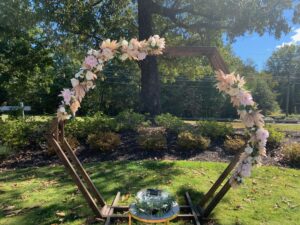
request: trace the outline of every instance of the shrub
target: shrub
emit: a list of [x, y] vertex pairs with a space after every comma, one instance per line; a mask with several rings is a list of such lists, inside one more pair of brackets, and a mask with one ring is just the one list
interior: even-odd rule
[[231, 136], [234, 134], [234, 130], [231, 124], [224, 123], [220, 123], [213, 121], [198, 121], [197, 123], [197, 127], [196, 129], [202, 136], [209, 137], [213, 140], [219, 140], [224, 141], [227, 136]]
[[2, 145], [7, 147], [12, 150], [17, 150], [22, 149], [30, 145], [31, 149], [37, 146], [41, 143], [45, 141], [44, 135], [49, 128], [49, 121], [38, 121], [18, 119], [11, 119], [4, 122], [2, 120], [0, 123], [0, 141]]
[[283, 147], [283, 151], [284, 159], [288, 161], [290, 163], [295, 166], [300, 166], [300, 143], [293, 142], [295, 143], [288, 144]]
[[0, 146], [0, 160], [4, 159], [8, 156], [10, 155], [11, 151], [7, 146], [1, 145]]
[[67, 141], [72, 149], [74, 150], [80, 146], [80, 143], [77, 138], [71, 135], [67, 135], [66, 138]]
[[235, 136], [233, 137], [228, 136], [225, 141], [224, 144], [224, 149], [230, 153], [235, 154], [239, 151], [243, 149], [246, 145], [246, 141], [243, 138]]
[[188, 131], [184, 131], [178, 134], [177, 144], [179, 145], [179, 147], [186, 149], [200, 149], [205, 150], [209, 147], [210, 143], [210, 139], [208, 138], [206, 138], [200, 135], [194, 134]]
[[164, 128], [160, 127], [150, 127], [146, 128], [144, 127], [138, 129], [138, 133], [139, 135], [137, 140], [139, 145], [144, 149], [151, 150], [161, 149], [165, 149], [167, 146], [166, 133]]
[[266, 126], [267, 131], [268, 129], [269, 135], [269, 136], [267, 144], [267, 150], [271, 150], [275, 148], [278, 148], [285, 137], [285, 133], [280, 131], [277, 129], [271, 126]]
[[145, 122], [145, 116], [141, 114], [133, 112], [132, 110], [128, 110], [120, 113], [115, 118], [118, 124], [117, 123], [118, 130], [135, 130], [141, 125]]
[[88, 135], [88, 139], [87, 141], [91, 148], [96, 150], [105, 151], [112, 150], [118, 146], [120, 145], [121, 141], [119, 134], [112, 132], [100, 132], [96, 134], [90, 134]]
[[115, 131], [117, 128], [117, 124], [115, 119], [108, 116], [100, 112], [91, 117], [77, 118], [67, 122], [65, 127], [66, 131], [67, 134], [77, 138], [80, 140], [85, 141], [87, 138], [89, 134], [103, 132], [111, 131]]
[[155, 117], [155, 121], [158, 126], [161, 126], [167, 129], [172, 132], [178, 132], [183, 129], [184, 129], [185, 125], [184, 121], [179, 118], [168, 113], [164, 113], [166, 114], [162, 114]]

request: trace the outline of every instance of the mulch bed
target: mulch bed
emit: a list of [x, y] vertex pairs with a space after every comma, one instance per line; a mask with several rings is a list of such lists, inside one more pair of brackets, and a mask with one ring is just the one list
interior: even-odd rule
[[[211, 147], [206, 151], [196, 150], [187, 150], [178, 148], [176, 144], [176, 135], [168, 134], [167, 139], [167, 149], [153, 150], [147, 150], [140, 148], [136, 140], [137, 134], [134, 132], [124, 132], [120, 134], [122, 142], [120, 146], [113, 150], [105, 152], [89, 149], [88, 146], [81, 146], [77, 148], [76, 153], [80, 160], [84, 163], [104, 161], [136, 160], [180, 160], [203, 161], [228, 162], [235, 156], [222, 149], [221, 145], [217, 143], [213, 143]], [[58, 157], [55, 155], [49, 155], [47, 145], [43, 145], [36, 149], [27, 149], [10, 156], [4, 160], [0, 161], [0, 170], [10, 169], [32, 167], [38, 167], [47, 165], [60, 163]], [[263, 161], [263, 165], [290, 166], [284, 162], [280, 153], [280, 150], [274, 150], [268, 154], [268, 155]]]

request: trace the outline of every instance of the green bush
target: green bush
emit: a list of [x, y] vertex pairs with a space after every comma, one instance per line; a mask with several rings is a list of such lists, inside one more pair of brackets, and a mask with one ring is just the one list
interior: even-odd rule
[[114, 149], [121, 144], [121, 142], [120, 135], [116, 133], [112, 132], [100, 132], [96, 134], [89, 134], [88, 137], [87, 141], [91, 148], [95, 150], [106, 151], [112, 150]]
[[167, 144], [166, 135], [165, 129], [161, 127], [150, 127], [146, 128], [144, 127], [138, 129], [138, 140], [137, 138], [138, 143], [143, 149], [152, 150], [163, 149], [167, 148]]
[[49, 128], [49, 121], [36, 121], [28, 119], [27, 120], [19, 119], [10, 119], [3, 122], [2, 120], [0, 123], [0, 141], [1, 145], [5, 146], [12, 150], [19, 150], [24, 148], [30, 145], [31, 148], [34, 148], [40, 144], [40, 143], [45, 141], [44, 135]]
[[235, 136], [233, 137], [228, 136], [224, 142], [224, 147], [226, 151], [230, 153], [235, 154], [241, 150], [246, 146], [246, 142], [243, 138]]
[[86, 140], [89, 134], [102, 132], [109, 131], [113, 131], [117, 130], [117, 123], [115, 119], [108, 116], [100, 112], [91, 117], [88, 117], [76, 118], [67, 122], [65, 128], [67, 134], [77, 138], [78, 139], [82, 141]]
[[206, 138], [198, 134], [194, 134], [191, 132], [187, 131], [183, 131], [178, 134], [177, 145], [178, 143], [179, 147], [186, 149], [198, 149], [205, 150], [209, 147], [210, 143], [210, 139], [208, 138]]
[[267, 141], [267, 150], [271, 150], [275, 148], [278, 148], [284, 139], [285, 137], [285, 133], [280, 131], [277, 129], [271, 126], [266, 126], [266, 130], [267, 129], [269, 133], [269, 137]]
[[128, 110], [120, 113], [115, 118], [118, 124], [117, 123], [118, 130], [136, 130], [137, 128], [145, 123], [145, 116], [141, 114], [133, 112], [132, 110]]
[[300, 166], [300, 143], [299, 143], [293, 142], [295, 143], [288, 144], [284, 146], [283, 147], [283, 151], [284, 159], [295, 166]]
[[234, 130], [231, 124], [215, 122], [216, 121], [198, 121], [197, 124], [196, 130], [203, 136], [208, 137], [215, 141], [217, 140], [220, 141], [224, 141], [227, 136], [231, 136], [234, 134]]
[[172, 132], [179, 132], [184, 129], [187, 125], [185, 125], [184, 121], [179, 118], [168, 113], [164, 113], [166, 114], [162, 114], [155, 117], [155, 121], [158, 126], [161, 126], [167, 129]]

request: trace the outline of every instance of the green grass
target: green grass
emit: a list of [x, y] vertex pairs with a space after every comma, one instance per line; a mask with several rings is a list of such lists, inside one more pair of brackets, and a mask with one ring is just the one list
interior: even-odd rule
[[[45, 167], [37, 169], [22, 169], [0, 173], [0, 224], [11, 225], [37, 225], [63, 224], [76, 225], [84, 224], [87, 218], [93, 215], [61, 165], [55, 167]], [[232, 189], [215, 210], [211, 217], [216, 220], [215, 224], [226, 225], [238, 224], [257, 225], [268, 224], [272, 225], [299, 224], [300, 218], [300, 170], [271, 167], [260, 167], [255, 170], [252, 178], [248, 179], [244, 185], [237, 189]], [[158, 162], [152, 161], [136, 161], [134, 162], [104, 162], [85, 165], [87, 170], [97, 186], [107, 201], [111, 202], [115, 194], [120, 191], [124, 194], [133, 194], [142, 188], [149, 187], [158, 187], [168, 190], [177, 196], [179, 202], [183, 202], [183, 195], [185, 191], [189, 191], [195, 204], [202, 194], [208, 190], [212, 183], [226, 166], [226, 164], [209, 162], [165, 161]], [[15, 210], [23, 210], [19, 215], [6, 217], [2, 209], [8, 206], [15, 206]], [[65, 212], [65, 217], [56, 216], [56, 212]], [[120, 204], [128, 204], [132, 199], [124, 200]], [[175, 225], [184, 223], [171, 223]]]

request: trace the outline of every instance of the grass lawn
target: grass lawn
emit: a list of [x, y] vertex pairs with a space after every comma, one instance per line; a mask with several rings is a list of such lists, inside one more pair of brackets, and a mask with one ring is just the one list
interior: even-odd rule
[[[81, 194], [77, 192], [75, 187], [69, 177], [61, 166], [54, 166], [35, 169], [30, 168], [4, 172], [0, 173], [0, 224], [11, 225], [39, 225], [62, 224], [76, 225], [85, 224], [86, 218], [93, 215], [82, 198]], [[232, 189], [215, 210], [211, 217], [216, 220], [215, 224], [226, 225], [239, 224], [256, 225], [268, 224], [272, 225], [299, 224], [300, 218], [300, 170], [271, 167], [260, 167], [255, 170], [252, 178], [248, 179], [246, 183], [238, 189]], [[183, 202], [183, 192], [189, 191], [193, 199], [197, 200], [202, 193], [207, 191], [211, 185], [226, 165], [222, 163], [175, 161], [136, 161], [132, 162], [107, 162], [95, 163], [86, 165], [87, 170], [91, 175], [97, 186], [108, 202], [111, 202], [117, 191], [121, 191], [125, 197], [127, 193], [132, 195], [142, 188], [151, 187], [163, 188], [175, 194], [179, 202]], [[128, 204], [133, 198], [123, 197], [122, 204]], [[6, 208], [13, 208], [10, 216], [5, 215]], [[171, 223], [175, 225], [184, 223]], [[65, 216], [59, 216], [63, 212]], [[14, 212], [19, 214], [13, 216]]]

